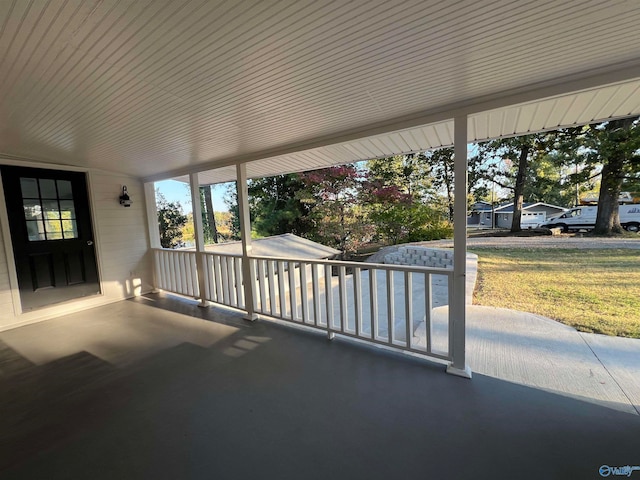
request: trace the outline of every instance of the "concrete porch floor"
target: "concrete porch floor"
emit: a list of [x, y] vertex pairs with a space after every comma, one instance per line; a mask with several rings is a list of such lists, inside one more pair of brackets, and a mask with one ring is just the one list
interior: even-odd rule
[[[248, 324], [239, 314], [215, 308], [199, 309], [195, 303], [160, 295], [151, 295], [0, 333], [0, 478], [176, 479], [181, 478], [378, 479], [401, 478], [600, 478], [599, 466], [640, 465], [637, 443], [640, 436], [640, 416], [587, 401], [475, 372], [472, 381], [446, 375], [443, 366], [339, 339], [329, 342], [324, 336], [263, 321]], [[540, 354], [539, 369], [531, 361], [525, 375], [543, 378], [559, 345], [552, 342]]]

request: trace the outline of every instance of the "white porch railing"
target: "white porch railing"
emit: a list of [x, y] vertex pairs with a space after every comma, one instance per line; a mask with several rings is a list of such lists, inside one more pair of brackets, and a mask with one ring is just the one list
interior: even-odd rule
[[[252, 256], [249, 260], [254, 282], [252, 286], [254, 312], [289, 322], [370, 342], [446, 360], [452, 360], [453, 329], [451, 319], [433, 315], [433, 307], [451, 303], [453, 287], [453, 269], [304, 259], [294, 259]], [[242, 266], [243, 258], [237, 255], [207, 253], [203, 253], [205, 297], [209, 301], [241, 309], [245, 309]], [[154, 249], [159, 289], [199, 298], [196, 270], [196, 252]]]
[[[286, 321], [399, 349], [450, 360], [450, 332], [448, 319], [439, 318], [435, 322], [432, 314], [433, 307], [450, 302], [453, 270], [421, 267], [303, 259], [291, 259], [267, 257], [251, 257], [257, 285], [254, 289], [254, 303], [256, 312]], [[419, 329], [424, 335], [415, 335]]]
[[153, 249], [157, 288], [167, 291], [183, 295], [196, 297], [199, 296], [196, 261], [196, 252], [192, 251], [161, 249], [155, 248]]

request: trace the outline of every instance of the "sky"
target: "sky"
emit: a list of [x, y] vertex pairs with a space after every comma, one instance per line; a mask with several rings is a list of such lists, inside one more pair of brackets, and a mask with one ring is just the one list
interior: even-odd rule
[[[191, 212], [191, 203], [190, 190], [187, 184], [173, 180], [166, 180], [164, 181], [155, 182], [155, 188], [159, 190], [169, 202], [179, 202], [182, 207], [184, 213]], [[212, 196], [213, 206], [215, 211], [229, 211], [224, 199], [227, 184], [218, 184], [213, 186], [212, 191]]]

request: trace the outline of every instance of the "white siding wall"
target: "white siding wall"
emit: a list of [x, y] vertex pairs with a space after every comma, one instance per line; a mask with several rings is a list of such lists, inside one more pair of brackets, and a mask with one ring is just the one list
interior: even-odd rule
[[[152, 278], [143, 184], [134, 178], [99, 172], [91, 172], [88, 176], [89, 195], [93, 210], [94, 237], [103, 295], [19, 315], [15, 315], [10, 286], [8, 266], [13, 259], [6, 256], [2, 236], [0, 236], [0, 330], [26, 324], [54, 316], [81, 310], [131, 297], [151, 290]], [[123, 185], [126, 185], [133, 203], [131, 207], [125, 208], [118, 203]]]
[[[105, 296], [113, 299], [126, 298], [152, 289], [151, 256], [148, 237], [143, 184], [135, 179], [113, 175], [91, 173], [89, 177], [90, 198], [94, 206], [94, 226], [103, 292]], [[118, 198], [121, 193], [123, 184], [127, 186], [129, 195], [133, 202], [131, 206], [126, 208], [120, 205]]]
[[10, 284], [9, 277], [8, 266], [2, 232], [2, 227], [0, 224], [0, 328], [6, 319], [12, 319], [14, 316], [14, 310]]

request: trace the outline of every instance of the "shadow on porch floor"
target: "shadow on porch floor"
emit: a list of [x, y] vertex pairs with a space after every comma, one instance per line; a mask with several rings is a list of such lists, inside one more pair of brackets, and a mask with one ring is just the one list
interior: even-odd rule
[[194, 303], [152, 295], [0, 333], [0, 478], [168, 478], [392, 479], [396, 478], [600, 478], [598, 467], [640, 464], [637, 452], [640, 418], [594, 404], [476, 374], [472, 382], [444, 374], [442, 366], [337, 339], [330, 343], [322, 336], [261, 321], [249, 325], [236, 314], [216, 309], [198, 309]]

